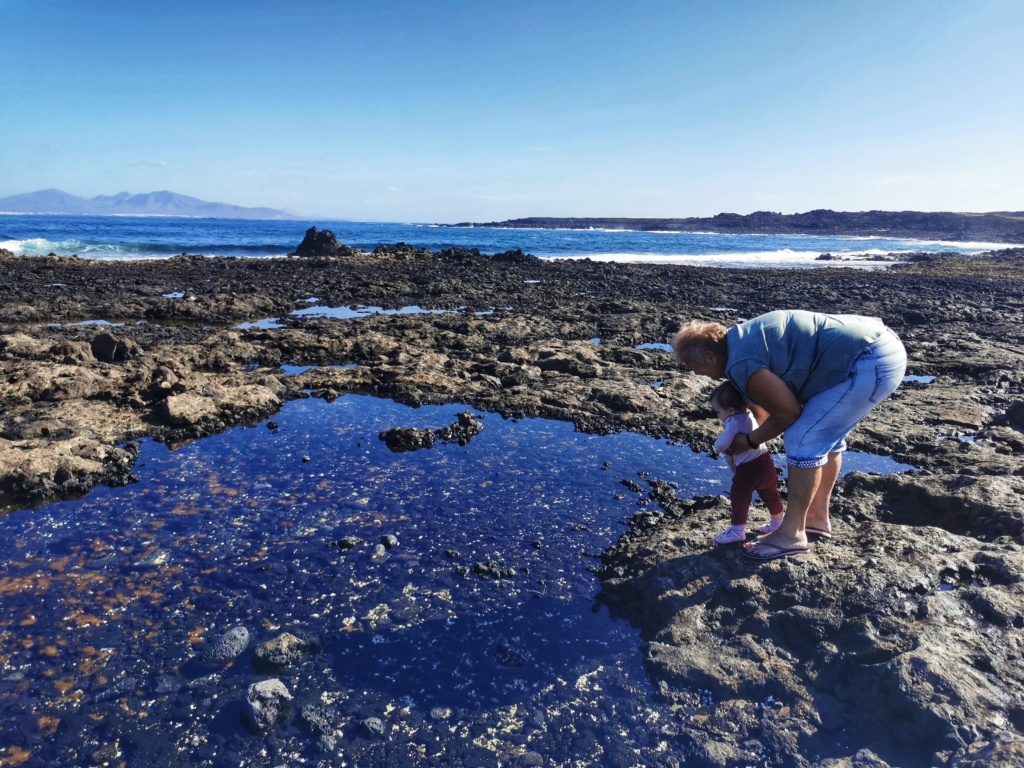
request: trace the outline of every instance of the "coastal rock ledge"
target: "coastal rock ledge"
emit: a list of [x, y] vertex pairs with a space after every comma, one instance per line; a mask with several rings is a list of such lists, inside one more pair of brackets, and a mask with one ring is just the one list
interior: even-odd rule
[[[707, 765], [726, 766], [745, 764], [848, 765], [849, 755], [871, 753], [870, 765], [1024, 766], [1024, 690], [1020, 673], [1024, 648], [1024, 548], [1006, 536], [988, 542], [933, 526], [910, 525], [899, 501], [883, 502], [875, 490], [888, 479], [853, 474], [844, 482], [833, 510], [835, 539], [817, 542], [809, 555], [761, 563], [744, 557], [738, 547], [715, 547], [709, 543], [730, 510], [722, 498], [663, 500], [665, 515], [641, 513], [633, 518], [631, 531], [602, 558], [602, 600], [641, 628], [646, 645], [646, 667], [661, 692], [695, 728], [687, 732], [693, 752]], [[963, 531], [975, 520], [950, 521], [952, 527]]]

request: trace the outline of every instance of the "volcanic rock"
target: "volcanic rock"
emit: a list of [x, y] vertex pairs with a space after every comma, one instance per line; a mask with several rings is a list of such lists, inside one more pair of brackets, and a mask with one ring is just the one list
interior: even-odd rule
[[225, 664], [242, 654], [248, 646], [250, 637], [249, 631], [243, 626], [236, 626], [223, 634], [206, 649], [202, 656], [203, 661], [214, 664]]
[[294, 254], [301, 257], [312, 257], [316, 258], [353, 256], [359, 253], [356, 249], [338, 242], [332, 230], [324, 230], [318, 231], [315, 225], [306, 231], [304, 238], [297, 248]]
[[294, 698], [282, 681], [275, 678], [258, 682], [249, 686], [246, 699], [247, 712], [251, 724], [257, 732], [263, 732], [272, 729], [287, 717], [289, 710], [288, 702]]

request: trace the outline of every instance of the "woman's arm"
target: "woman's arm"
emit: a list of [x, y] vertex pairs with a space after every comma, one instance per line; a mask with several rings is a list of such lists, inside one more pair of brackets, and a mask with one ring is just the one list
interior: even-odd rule
[[748, 406], [754, 418], [757, 425], [759, 426], [765, 422], [769, 415], [767, 411], [755, 404], [749, 403]]
[[[750, 440], [759, 445], [780, 435], [799, 418], [802, 411], [802, 405], [783, 380], [766, 368], [756, 370], [750, 377], [747, 386], [747, 393], [760, 407], [756, 410], [752, 409], [759, 426], [749, 434]], [[737, 453], [748, 449], [746, 438], [743, 434], [737, 436], [732, 445], [732, 450]]]

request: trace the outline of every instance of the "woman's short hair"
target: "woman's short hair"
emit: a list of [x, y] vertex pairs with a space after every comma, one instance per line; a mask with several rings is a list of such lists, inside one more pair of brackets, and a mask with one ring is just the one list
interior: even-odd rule
[[693, 362], [705, 363], [707, 352], [714, 352], [724, 361], [727, 351], [727, 345], [726, 338], [727, 328], [719, 323], [696, 321], [690, 321], [682, 326], [673, 339], [672, 346], [677, 362], [688, 365]]

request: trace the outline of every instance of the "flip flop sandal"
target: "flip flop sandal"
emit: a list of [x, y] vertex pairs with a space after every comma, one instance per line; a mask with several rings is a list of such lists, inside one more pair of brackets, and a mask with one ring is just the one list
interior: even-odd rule
[[834, 538], [831, 532], [826, 530], [813, 527], [806, 527], [805, 532], [808, 537], [814, 536], [820, 539], [828, 540]]
[[[742, 552], [746, 557], [757, 560], [764, 561], [808, 553], [811, 548], [804, 546], [786, 547], [782, 547], [763, 541], [756, 541], [747, 546], [743, 547]], [[755, 550], [762, 548], [769, 550], [759, 555]]]

